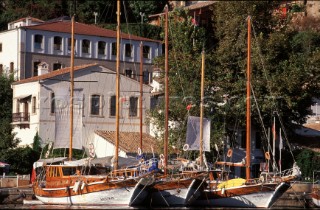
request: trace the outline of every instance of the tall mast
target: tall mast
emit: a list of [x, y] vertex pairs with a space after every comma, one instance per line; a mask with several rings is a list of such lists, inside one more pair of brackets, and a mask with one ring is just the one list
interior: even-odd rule
[[164, 146], [164, 172], [165, 176], [167, 173], [167, 169], [168, 161], [167, 162], [168, 156], [168, 116], [169, 102], [169, 98], [168, 79], [168, 5], [166, 5], [165, 8], [165, 125]]
[[246, 104], [246, 180], [250, 179], [251, 153], [251, 109], [250, 94], [251, 92], [250, 87], [250, 83], [251, 77], [250, 79], [251, 69], [251, 18], [249, 15], [247, 19], [248, 26], [248, 30], [247, 57], [247, 86], [246, 93], [247, 91]]
[[116, 139], [115, 146], [115, 154], [114, 161], [113, 166], [114, 164], [114, 169], [117, 170], [118, 166], [118, 158], [119, 138], [119, 107], [120, 87], [120, 1], [118, 0], [117, 3], [117, 36], [116, 51], [117, 49], [116, 56], [116, 126], [115, 141]]
[[138, 104], [140, 104], [139, 108], [140, 112], [139, 110], [140, 118], [140, 148], [142, 152], [142, 130], [143, 130], [142, 128], [143, 124], [142, 120], [142, 116], [143, 112], [142, 114], [143, 109], [142, 104], [143, 100], [142, 102], [143, 94], [143, 44], [141, 41], [140, 46], [140, 101], [139, 99], [140, 103]]
[[202, 54], [202, 59], [201, 76], [201, 93], [200, 110], [200, 151], [200, 165], [202, 168], [203, 158], [203, 124], [203, 106], [204, 100], [203, 102], [204, 96], [204, 79], [205, 61], [205, 53], [203, 49]]
[[69, 151], [69, 159], [71, 162], [72, 158], [72, 150], [73, 144], [72, 146], [73, 140], [73, 106], [74, 88], [74, 15], [72, 16], [71, 33], [71, 55], [70, 80], [70, 135], [69, 140], [70, 138]]

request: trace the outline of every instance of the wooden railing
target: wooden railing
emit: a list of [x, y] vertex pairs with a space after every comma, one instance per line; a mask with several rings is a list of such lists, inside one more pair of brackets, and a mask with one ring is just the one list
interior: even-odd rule
[[13, 113], [12, 116], [12, 122], [29, 122], [30, 120], [30, 114], [28, 113], [22, 112], [18, 112], [20, 113]]

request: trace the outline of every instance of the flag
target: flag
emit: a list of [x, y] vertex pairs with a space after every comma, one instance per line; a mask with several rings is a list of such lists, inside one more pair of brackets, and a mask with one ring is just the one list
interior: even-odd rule
[[276, 134], [275, 123], [274, 121], [272, 128], [273, 140], [277, 139], [276, 138]]
[[281, 134], [281, 129], [279, 132], [279, 150], [283, 149], [283, 142]]

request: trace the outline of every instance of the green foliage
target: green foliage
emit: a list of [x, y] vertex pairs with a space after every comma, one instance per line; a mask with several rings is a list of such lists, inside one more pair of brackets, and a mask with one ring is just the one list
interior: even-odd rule
[[38, 133], [37, 131], [35, 136], [34, 136], [32, 148], [33, 150], [38, 152], [40, 153], [42, 149], [41, 146], [40, 138], [38, 134]]
[[10, 173], [25, 174], [30, 174], [31, 172], [33, 163], [38, 160], [39, 154], [39, 153], [28, 146], [26, 147], [19, 147], [14, 149], [10, 149], [6, 151], [7, 152], [2, 155], [2, 161], [3, 161], [10, 164]]
[[302, 177], [306, 178], [307, 177], [311, 178], [313, 175], [313, 171], [319, 171], [320, 169], [320, 161], [319, 163], [320, 158], [320, 154], [312, 151], [308, 149], [303, 149], [297, 156], [297, 163], [300, 168], [302, 173]]

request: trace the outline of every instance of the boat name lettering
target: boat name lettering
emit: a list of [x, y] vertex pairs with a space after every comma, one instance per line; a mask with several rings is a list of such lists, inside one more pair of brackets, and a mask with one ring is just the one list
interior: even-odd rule
[[114, 197], [101, 197], [100, 200], [103, 201], [110, 200], [114, 200]]

